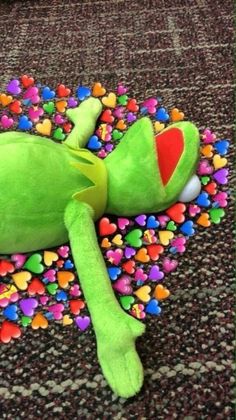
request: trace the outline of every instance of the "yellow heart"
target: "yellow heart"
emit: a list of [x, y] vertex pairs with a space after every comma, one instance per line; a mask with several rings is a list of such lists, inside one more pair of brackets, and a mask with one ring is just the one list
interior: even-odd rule
[[57, 274], [58, 283], [61, 288], [65, 288], [67, 287], [69, 282], [73, 281], [75, 277], [73, 273], [68, 271], [59, 271]]
[[66, 315], [64, 315], [62, 320], [63, 326], [71, 325], [73, 322], [73, 321], [67, 313]]
[[99, 97], [105, 95], [106, 91], [106, 89], [100, 84], [102, 83], [96, 82], [93, 87], [92, 91], [92, 95], [96, 97]]
[[32, 328], [36, 330], [37, 329], [41, 328], [46, 329], [48, 325], [48, 321], [40, 312], [38, 313], [37, 313], [33, 319], [31, 324]]
[[207, 213], [202, 213], [200, 217], [198, 218], [196, 222], [198, 222], [196, 223], [204, 227], [208, 227], [212, 224], [211, 223], [209, 220], [209, 214]]
[[121, 121], [120, 119], [116, 125], [116, 128], [120, 130], [125, 130], [127, 126], [124, 121], [124, 120], [121, 119]]
[[213, 156], [213, 149], [212, 145], [208, 145], [206, 146], [201, 148], [201, 152], [205, 157], [209, 157], [209, 158]]
[[123, 243], [122, 236], [121, 234], [117, 234], [112, 240], [112, 244], [113, 243], [118, 246], [122, 245]]
[[22, 271], [14, 274], [12, 274], [12, 277], [15, 283], [18, 288], [18, 289], [22, 290], [26, 290], [28, 286], [28, 282], [32, 277], [31, 273], [27, 271]]
[[171, 118], [173, 122], [175, 122], [180, 121], [184, 119], [184, 113], [178, 110], [180, 109], [177, 108], [175, 108], [171, 110]]
[[36, 125], [36, 129], [38, 132], [38, 133], [49, 136], [51, 133], [52, 124], [50, 120], [48, 119], [44, 119], [42, 123], [37, 123]]
[[159, 231], [159, 239], [161, 244], [164, 245], [168, 245], [170, 241], [174, 236], [174, 233], [170, 231]]
[[116, 107], [116, 97], [115, 93], [111, 92], [107, 97], [103, 97], [102, 99], [102, 103], [107, 107], [114, 108]]
[[161, 123], [158, 121], [156, 121], [154, 125], [155, 132], [159, 132], [163, 130], [165, 128], [165, 124]]
[[108, 239], [107, 236], [105, 239], [104, 237], [101, 243], [101, 247], [104, 248], [110, 248], [111, 247], [111, 243]]
[[158, 300], [162, 300], [167, 298], [170, 294], [169, 290], [162, 285], [157, 285], [154, 292], [154, 297]]
[[3, 93], [3, 94], [0, 95], [0, 101], [1, 103], [4, 107], [8, 105], [12, 102], [13, 99], [12, 96], [7, 95]]
[[3, 291], [4, 292], [0, 294], [0, 300], [4, 298], [10, 298], [10, 297], [12, 294], [17, 292], [17, 290], [15, 286], [14, 285], [10, 285], [10, 288], [7, 284], [6, 287], [7, 288]]
[[65, 110], [67, 106], [67, 102], [63, 100], [61, 101], [56, 102], [56, 107], [58, 111], [59, 112], [63, 113]]
[[54, 252], [48, 251], [44, 251], [44, 261], [45, 265], [50, 266], [51, 266], [53, 262], [58, 260], [58, 254], [57, 254]]
[[144, 302], [148, 302], [150, 299], [150, 297], [151, 287], [147, 285], [140, 287], [139, 289], [134, 292], [134, 293], [140, 300]]
[[150, 259], [149, 255], [147, 254], [147, 250], [146, 248], [142, 248], [136, 253], [135, 258], [136, 260], [144, 263], [149, 261]]
[[214, 154], [213, 160], [213, 164], [216, 170], [217, 169], [224, 167], [227, 163], [227, 159], [226, 158], [222, 158], [220, 155], [216, 154], [215, 156]]

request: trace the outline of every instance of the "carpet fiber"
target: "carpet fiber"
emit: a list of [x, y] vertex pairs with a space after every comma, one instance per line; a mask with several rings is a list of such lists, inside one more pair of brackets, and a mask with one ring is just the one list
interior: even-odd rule
[[[220, 225], [201, 231], [188, 242], [188, 249], [180, 259], [177, 271], [172, 274], [169, 285], [172, 295], [164, 305], [162, 316], [147, 323], [147, 332], [138, 342], [138, 349], [145, 368], [145, 384], [139, 395], [129, 400], [124, 400], [113, 395], [102, 376], [97, 360], [93, 329], [79, 336], [75, 329], [54, 324], [44, 332], [26, 329], [23, 338], [0, 348], [0, 417], [4, 419], [117, 419], [185, 419], [233, 419], [233, 343], [234, 331], [233, 318], [234, 282], [233, 265], [233, 204], [231, 199], [226, 216]], [[201, 128], [210, 127], [222, 138], [233, 139], [234, 100], [233, 91], [233, 0], [207, 0], [145, 0], [141, 1], [109, 0], [70, 0], [0, 1], [0, 89], [4, 89], [7, 81], [24, 73], [31, 74], [39, 81], [53, 87], [60, 82], [76, 87], [80, 83], [91, 85], [93, 81], [99, 81], [112, 90], [120, 80], [127, 85], [134, 96], [140, 100], [157, 93], [163, 97], [163, 103], [170, 109], [176, 106]], [[233, 185], [232, 162], [231, 164], [231, 189]]]

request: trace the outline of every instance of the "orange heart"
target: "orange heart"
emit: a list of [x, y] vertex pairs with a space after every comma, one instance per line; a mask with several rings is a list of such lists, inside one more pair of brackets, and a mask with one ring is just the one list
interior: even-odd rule
[[5, 106], [9, 105], [12, 101], [13, 100], [12, 96], [9, 96], [3, 93], [3, 94], [0, 95], [0, 101], [3, 106]]
[[169, 290], [162, 285], [157, 285], [154, 291], [154, 297], [158, 300], [162, 300], [167, 298], [170, 294]]
[[73, 281], [75, 277], [73, 273], [68, 271], [59, 271], [57, 274], [58, 283], [60, 287], [65, 288], [68, 286], [69, 282]]
[[182, 121], [184, 118], [184, 113], [178, 110], [180, 109], [177, 108], [175, 108], [171, 110], [171, 118], [173, 122]]
[[38, 132], [39, 133], [45, 135], [50, 136], [51, 132], [52, 124], [50, 120], [48, 119], [44, 119], [42, 123], [37, 123], [36, 125], [36, 129]]
[[57, 111], [63, 113], [65, 110], [67, 106], [67, 102], [63, 100], [61, 101], [56, 102], [56, 105]]
[[144, 263], [149, 261], [150, 259], [149, 255], [147, 254], [147, 250], [146, 248], [142, 248], [136, 253], [135, 258], [136, 260]]
[[158, 121], [157, 120], [154, 124], [155, 132], [159, 132], [163, 130], [165, 128], [165, 124], [161, 123]]
[[111, 243], [108, 239], [107, 236], [105, 239], [104, 237], [101, 243], [101, 247], [104, 248], [110, 248], [111, 247]]
[[96, 97], [99, 97], [105, 95], [106, 91], [106, 89], [100, 84], [102, 83], [96, 82], [93, 87], [92, 91], [92, 95]]
[[53, 262], [58, 260], [59, 257], [57, 253], [49, 251], [44, 251], [44, 261], [45, 265], [50, 266], [51, 266]]
[[107, 107], [111, 108], [115, 108], [116, 106], [116, 98], [117, 100], [115, 93], [111, 92], [107, 97], [103, 97], [102, 99], [102, 103]]
[[40, 311], [39, 313], [37, 313], [33, 319], [31, 324], [32, 328], [36, 330], [37, 329], [41, 328], [46, 329], [48, 326], [48, 321], [43, 315]]
[[151, 287], [147, 285], [140, 287], [139, 289], [134, 292], [134, 293], [140, 300], [144, 302], [148, 302], [150, 299], [150, 297]]
[[207, 213], [202, 213], [200, 217], [198, 218], [196, 222], [198, 222], [196, 223], [204, 227], [208, 227], [212, 224], [211, 223], [209, 220], [209, 214]]
[[121, 121], [120, 119], [116, 125], [116, 128], [122, 131], [123, 130], [125, 130], [127, 126], [124, 121], [124, 120], [121, 119]]
[[212, 145], [209, 145], [205, 146], [201, 148], [201, 152], [205, 157], [209, 157], [209, 158], [213, 156], [213, 149]]

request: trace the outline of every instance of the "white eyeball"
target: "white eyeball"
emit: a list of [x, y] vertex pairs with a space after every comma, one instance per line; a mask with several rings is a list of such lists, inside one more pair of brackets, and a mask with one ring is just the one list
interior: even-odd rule
[[197, 175], [193, 175], [185, 186], [180, 195], [178, 199], [179, 201], [184, 202], [189, 202], [196, 198], [199, 194], [201, 190], [201, 183]]

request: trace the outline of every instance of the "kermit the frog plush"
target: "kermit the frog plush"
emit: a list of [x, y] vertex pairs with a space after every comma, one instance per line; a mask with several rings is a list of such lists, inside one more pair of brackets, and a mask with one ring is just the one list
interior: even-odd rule
[[21, 132], [4, 132], [0, 134], [0, 181], [1, 185], [0, 204], [0, 254], [28, 252], [64, 244], [69, 239], [75, 264], [90, 313], [97, 341], [98, 358], [104, 374], [113, 391], [118, 395], [127, 398], [132, 396], [140, 390], [143, 382], [143, 368], [135, 348], [135, 339], [145, 331], [144, 325], [123, 311], [115, 297], [103, 258], [97, 241], [94, 222], [105, 213], [123, 216], [131, 216], [146, 212], [154, 213], [167, 208], [178, 200], [189, 201], [200, 193], [200, 182], [194, 173], [199, 157], [199, 132], [191, 122], [174, 123], [155, 137], [151, 120], [144, 116], [129, 128], [117, 148], [102, 161], [85, 147], [95, 129], [96, 121], [102, 110], [100, 99], [90, 98], [81, 103], [79, 107], [67, 111], [67, 115], [74, 124], [73, 129], [63, 144], [55, 143], [49, 139]]

